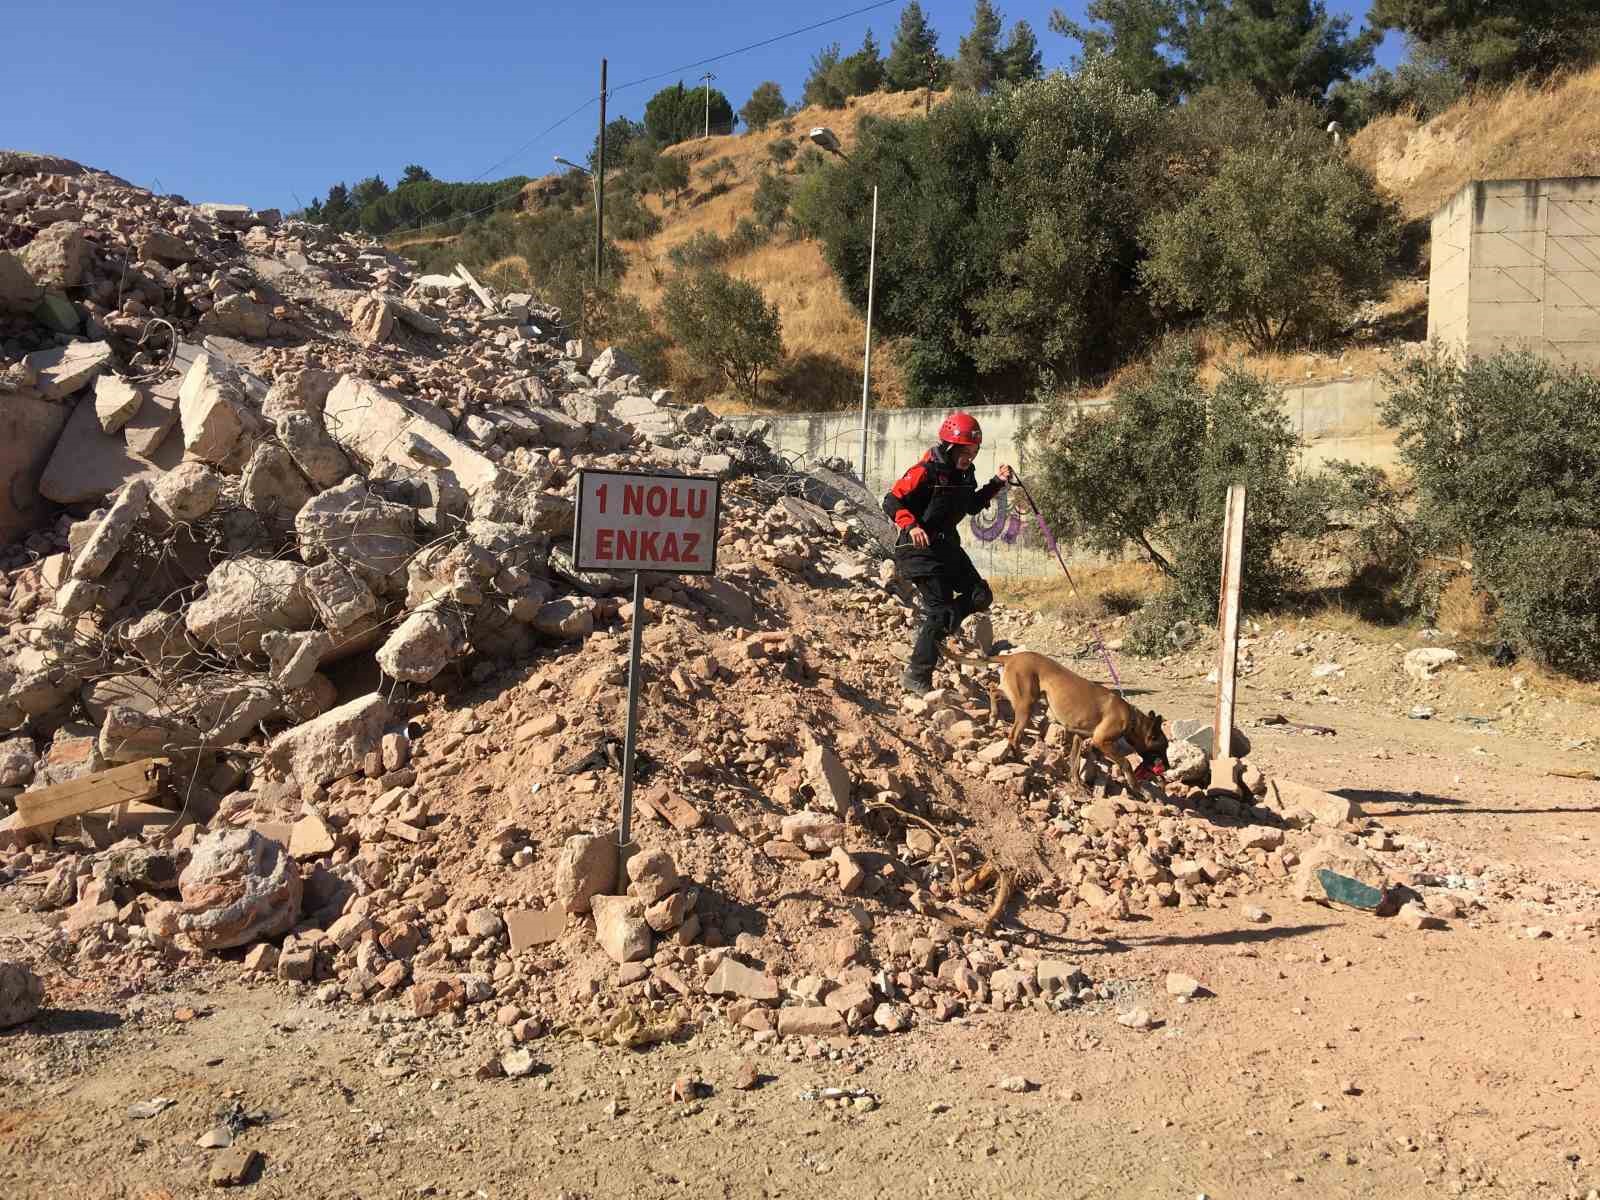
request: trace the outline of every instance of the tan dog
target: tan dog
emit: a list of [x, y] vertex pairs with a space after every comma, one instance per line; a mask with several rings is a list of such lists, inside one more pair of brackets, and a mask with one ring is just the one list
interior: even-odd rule
[[1082, 745], [1085, 739], [1118, 767], [1130, 794], [1140, 791], [1131, 766], [1117, 748], [1117, 742], [1124, 737], [1142, 756], [1166, 769], [1168, 742], [1160, 715], [1140, 711], [1103, 686], [1080, 677], [1044, 655], [1025, 651], [986, 657], [962, 656], [941, 644], [941, 653], [950, 660], [977, 665], [996, 663], [1002, 664], [1001, 689], [1014, 708], [1015, 717], [1009, 741], [1015, 751], [1041, 692], [1045, 695], [1050, 715], [1073, 737], [1069, 777], [1077, 785]]

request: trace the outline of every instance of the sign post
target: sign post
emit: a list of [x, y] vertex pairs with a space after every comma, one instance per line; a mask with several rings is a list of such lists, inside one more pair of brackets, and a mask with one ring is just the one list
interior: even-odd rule
[[714, 575], [720, 514], [720, 482], [716, 478], [609, 471], [580, 470], [577, 509], [572, 558], [577, 569], [633, 573], [631, 634], [621, 807], [618, 836], [620, 846], [629, 845], [632, 814], [638, 701], [642, 673], [641, 652], [644, 615], [643, 572]]
[[1212, 748], [1212, 759], [1233, 758], [1232, 733], [1234, 725], [1238, 637], [1238, 614], [1242, 576], [1242, 561], [1246, 500], [1246, 488], [1242, 483], [1229, 486], [1226, 503], [1218, 619], [1219, 640], [1218, 685]]

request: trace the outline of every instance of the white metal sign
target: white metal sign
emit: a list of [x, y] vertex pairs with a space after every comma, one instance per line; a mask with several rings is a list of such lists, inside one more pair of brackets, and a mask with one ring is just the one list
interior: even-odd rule
[[717, 536], [720, 513], [720, 482], [715, 478], [584, 470], [580, 472], [573, 555], [577, 569], [617, 572], [648, 571], [677, 574], [715, 574]]

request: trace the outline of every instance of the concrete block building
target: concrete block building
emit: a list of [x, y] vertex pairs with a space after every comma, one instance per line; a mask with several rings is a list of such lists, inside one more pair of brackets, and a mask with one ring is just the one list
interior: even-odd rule
[[1558, 179], [1477, 181], [1467, 184], [1431, 219], [1432, 255], [1429, 294], [1429, 335], [1466, 354], [1485, 355], [1504, 349], [1526, 349], [1557, 362], [1600, 371], [1600, 177]]

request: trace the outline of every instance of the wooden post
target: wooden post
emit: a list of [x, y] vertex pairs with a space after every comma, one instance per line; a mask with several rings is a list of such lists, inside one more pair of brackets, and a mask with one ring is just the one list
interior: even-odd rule
[[1214, 722], [1212, 755], [1213, 761], [1232, 758], [1232, 733], [1234, 726], [1239, 604], [1247, 488], [1242, 484], [1230, 485], [1226, 502], [1218, 622], [1220, 642], [1218, 664], [1217, 701]]

